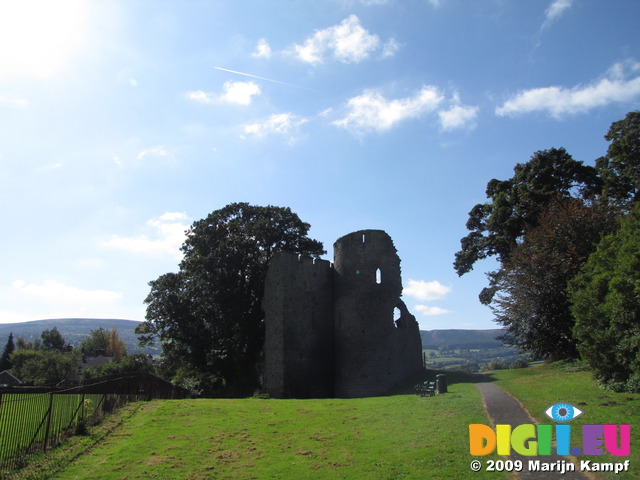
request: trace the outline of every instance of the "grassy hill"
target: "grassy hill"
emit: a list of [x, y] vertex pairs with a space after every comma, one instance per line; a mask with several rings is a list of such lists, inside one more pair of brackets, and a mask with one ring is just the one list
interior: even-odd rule
[[79, 347], [82, 341], [89, 335], [91, 331], [101, 327], [108, 330], [115, 327], [120, 337], [125, 342], [128, 353], [136, 353], [159, 354], [159, 349], [155, 348], [142, 349], [138, 347], [138, 339], [134, 329], [140, 322], [130, 320], [114, 319], [62, 318], [64, 319], [47, 319], [20, 323], [0, 324], [0, 349], [4, 348], [10, 333], [13, 333], [14, 341], [19, 337], [32, 341], [40, 336], [42, 331], [56, 327], [66, 341], [75, 347]]

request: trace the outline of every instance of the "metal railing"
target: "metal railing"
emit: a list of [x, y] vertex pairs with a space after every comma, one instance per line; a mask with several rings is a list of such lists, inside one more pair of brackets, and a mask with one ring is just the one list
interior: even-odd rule
[[101, 379], [89, 385], [82, 385], [69, 388], [35, 387], [17, 387], [0, 389], [0, 478], [11, 478], [22, 468], [28, 465], [30, 457], [48, 450], [59, 444], [61, 440], [78, 432], [86, 431], [87, 426], [94, 425], [101, 421], [105, 415], [130, 402], [155, 399], [185, 398], [185, 391], [155, 376], [146, 374], [136, 374]]

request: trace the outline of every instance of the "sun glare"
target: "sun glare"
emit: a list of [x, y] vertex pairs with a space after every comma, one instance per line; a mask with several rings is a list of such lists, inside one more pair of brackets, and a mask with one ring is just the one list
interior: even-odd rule
[[85, 0], [0, 0], [0, 78], [30, 76], [47, 77], [55, 73], [65, 66], [73, 53], [82, 47], [86, 40], [89, 3]]

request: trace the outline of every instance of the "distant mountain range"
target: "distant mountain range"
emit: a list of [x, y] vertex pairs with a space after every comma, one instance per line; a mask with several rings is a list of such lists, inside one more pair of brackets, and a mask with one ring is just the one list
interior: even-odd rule
[[[142, 349], [138, 345], [138, 339], [134, 329], [140, 322], [130, 320], [114, 319], [65, 318], [41, 320], [20, 323], [0, 324], [0, 352], [4, 347], [10, 333], [13, 333], [14, 341], [19, 337], [32, 341], [40, 336], [42, 331], [56, 327], [67, 342], [78, 348], [85, 337], [89, 336], [90, 331], [101, 327], [107, 330], [115, 327], [126, 345], [129, 353], [143, 352], [153, 354], [160, 354], [159, 347]], [[503, 343], [495, 338], [502, 333], [502, 329], [478, 330], [442, 330], [420, 331], [423, 349], [438, 349], [442, 348], [453, 349], [488, 349], [500, 347]]]

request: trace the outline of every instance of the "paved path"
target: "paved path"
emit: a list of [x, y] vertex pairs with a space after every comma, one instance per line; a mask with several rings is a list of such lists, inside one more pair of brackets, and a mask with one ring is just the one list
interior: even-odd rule
[[[513, 427], [522, 424], [536, 424], [529, 414], [516, 399], [498, 387], [489, 382], [485, 376], [481, 374], [475, 375], [476, 385], [483, 395], [485, 406], [493, 424], [507, 424]], [[568, 471], [562, 475], [558, 472], [528, 472], [528, 466], [529, 460], [540, 460], [540, 463], [555, 463], [560, 460], [570, 464], [570, 458], [555, 455], [547, 456], [524, 457], [513, 452], [509, 459], [522, 461], [524, 466], [523, 471], [518, 474], [521, 480], [560, 480], [591, 480], [586, 474], [578, 471]], [[576, 469], [580, 468], [578, 462]]]

